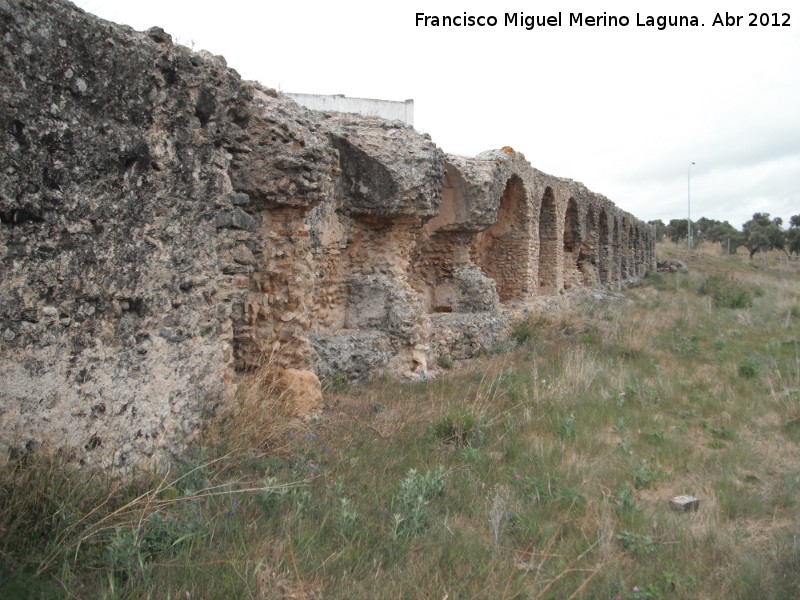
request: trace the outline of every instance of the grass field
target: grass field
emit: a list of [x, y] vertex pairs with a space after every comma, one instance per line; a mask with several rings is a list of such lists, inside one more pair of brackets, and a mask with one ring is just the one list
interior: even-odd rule
[[[800, 598], [800, 273], [772, 256], [750, 263], [745, 256], [722, 257], [700, 251], [688, 256], [669, 244], [658, 247], [659, 259], [679, 256], [689, 265], [689, 274], [655, 274], [619, 296], [600, 301], [588, 296], [558, 315], [541, 315], [516, 326], [513, 347], [466, 363], [443, 362], [443, 376], [423, 384], [381, 380], [367, 384], [330, 386], [321, 418], [302, 424], [267, 420], [260, 450], [245, 451], [232, 437], [238, 423], [220, 423], [206, 443], [169, 474], [143, 473], [127, 484], [87, 471], [72, 472], [56, 457], [40, 457], [23, 465], [7, 462], [0, 477], [0, 596], [4, 598], [620, 598]], [[676, 512], [668, 501], [679, 493], [700, 497], [697, 511]], [[252, 423], [255, 411], [269, 411], [269, 398], [230, 415]]]

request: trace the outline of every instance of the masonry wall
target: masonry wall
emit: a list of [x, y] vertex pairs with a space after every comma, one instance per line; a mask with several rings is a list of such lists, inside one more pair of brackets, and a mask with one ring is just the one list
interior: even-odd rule
[[298, 412], [313, 410], [319, 402], [319, 377], [365, 377], [380, 370], [398, 376], [425, 377], [438, 356], [469, 357], [488, 349], [508, 334], [509, 321], [544, 297], [583, 287], [616, 288], [654, 268], [652, 229], [579, 183], [541, 173], [510, 147], [470, 158], [445, 155], [430, 138], [396, 121], [350, 114], [309, 111], [275, 91], [244, 81], [219, 57], [178, 46], [158, 27], [142, 34], [98, 19], [63, 1], [9, 0], [1, 3], [0, 138], [0, 444], [20, 455], [44, 446], [66, 448], [76, 461], [126, 471], [136, 464], [174, 460], [234, 393], [241, 377], [272, 361], [285, 377], [316, 382], [316, 394], [298, 399]]

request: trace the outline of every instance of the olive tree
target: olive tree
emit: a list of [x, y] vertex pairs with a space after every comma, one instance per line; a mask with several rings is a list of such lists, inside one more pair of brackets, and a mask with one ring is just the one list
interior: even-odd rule
[[782, 228], [782, 219], [778, 217], [771, 219], [769, 213], [755, 213], [752, 219], [743, 224], [742, 230], [743, 238], [742, 245], [748, 249], [751, 261], [756, 252], [761, 251], [767, 251], [773, 249], [784, 249], [785, 241], [784, 232]]

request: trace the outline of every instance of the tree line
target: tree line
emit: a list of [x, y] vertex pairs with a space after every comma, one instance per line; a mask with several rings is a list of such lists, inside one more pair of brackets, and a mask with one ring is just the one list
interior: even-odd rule
[[[791, 216], [787, 228], [783, 227], [783, 220], [779, 217], [771, 218], [768, 213], [755, 213], [752, 218], [743, 224], [741, 230], [737, 229], [727, 221], [720, 221], [703, 217], [691, 223], [691, 245], [694, 249], [706, 242], [719, 243], [724, 253], [735, 254], [739, 247], [747, 248], [751, 260], [757, 252], [775, 249], [783, 251], [788, 257], [800, 255], [800, 214]], [[667, 225], [660, 219], [647, 222], [654, 227], [656, 240], [661, 241], [665, 236], [675, 243], [686, 242], [688, 234], [688, 219], [671, 219]]]

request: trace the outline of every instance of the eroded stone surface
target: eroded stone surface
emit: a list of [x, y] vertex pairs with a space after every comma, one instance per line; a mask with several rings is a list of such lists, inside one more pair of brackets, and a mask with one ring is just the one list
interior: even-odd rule
[[307, 111], [277, 92], [243, 80], [221, 58], [177, 45], [158, 27], [141, 33], [97, 19], [61, 0], [8, 0], [0, 4], [0, 90], [0, 332], [0, 441], [14, 452], [25, 453], [44, 445], [70, 448], [79, 462], [120, 468], [175, 456], [232, 393], [240, 376], [274, 359], [292, 385], [299, 414], [319, 407], [319, 377], [363, 377], [380, 370], [411, 377], [426, 377], [439, 356], [466, 358], [490, 349], [507, 335], [510, 319], [569, 288], [614, 288], [655, 268], [652, 229], [577, 182], [541, 173], [510, 147], [470, 158], [445, 155], [430, 138], [406, 126], [372, 117]]

